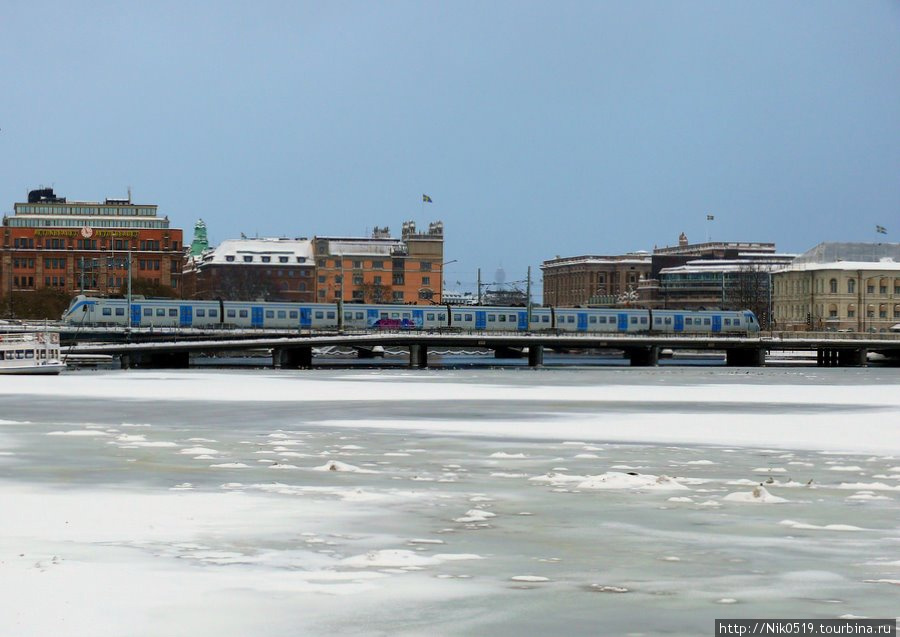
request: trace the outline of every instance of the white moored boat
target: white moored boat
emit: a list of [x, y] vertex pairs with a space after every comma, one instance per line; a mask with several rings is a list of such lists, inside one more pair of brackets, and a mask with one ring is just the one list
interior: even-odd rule
[[0, 334], [0, 374], [59, 374], [66, 366], [60, 359], [59, 334], [54, 332]]

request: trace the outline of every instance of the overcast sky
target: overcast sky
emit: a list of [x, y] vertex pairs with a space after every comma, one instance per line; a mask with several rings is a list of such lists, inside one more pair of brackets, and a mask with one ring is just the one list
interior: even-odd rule
[[[4, 0], [0, 7], [0, 209], [9, 214], [29, 189], [46, 184], [70, 199], [95, 201], [132, 192], [137, 203], [155, 203], [189, 239], [196, 219], [206, 220], [213, 243], [245, 234], [262, 236], [365, 235], [377, 224], [399, 233], [402, 221], [444, 220], [448, 286], [472, 288], [477, 267], [488, 282], [502, 264], [508, 281], [524, 279], [526, 268], [558, 255], [614, 254], [674, 244], [683, 230], [691, 240], [769, 241], [785, 252], [801, 252], [822, 241], [900, 241], [900, 2], [893, 0], [767, 2], [613, 1], [226, 2], [132, 2]], [[888, 236], [875, 234], [875, 224], [887, 226]]]

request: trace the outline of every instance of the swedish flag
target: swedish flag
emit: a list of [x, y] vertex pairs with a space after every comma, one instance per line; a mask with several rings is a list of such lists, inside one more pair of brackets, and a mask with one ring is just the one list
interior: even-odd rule
[[879, 233], [883, 234], [887, 234], [887, 230], [884, 226], [876, 225], [876, 232]]
[[431, 197], [426, 194], [423, 194], [422, 196], [422, 200], [423, 202], [432, 203], [432, 201]]

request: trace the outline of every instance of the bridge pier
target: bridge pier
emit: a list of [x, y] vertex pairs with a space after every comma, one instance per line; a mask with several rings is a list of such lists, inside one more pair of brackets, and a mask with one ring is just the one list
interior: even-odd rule
[[427, 345], [423, 344], [415, 343], [409, 345], [410, 355], [409, 366], [415, 368], [427, 368], [428, 364], [427, 359]]
[[659, 358], [659, 346], [647, 346], [649, 347], [631, 348], [625, 350], [625, 354], [629, 358], [631, 366], [657, 366]]
[[303, 347], [289, 347], [277, 348], [273, 350], [273, 366], [285, 369], [311, 369], [313, 356], [312, 353], [312, 347], [307, 346]]
[[731, 348], [726, 350], [726, 366], [758, 367], [765, 365], [765, 349], [752, 347], [743, 347], [741, 348]]
[[531, 344], [528, 349], [528, 363], [530, 367], [538, 367], [543, 365], [543, 345], [537, 345]]
[[817, 366], [837, 366], [842, 367], [867, 366], [867, 356], [868, 350], [865, 348], [856, 348], [852, 349], [844, 348], [822, 348], [817, 350]]

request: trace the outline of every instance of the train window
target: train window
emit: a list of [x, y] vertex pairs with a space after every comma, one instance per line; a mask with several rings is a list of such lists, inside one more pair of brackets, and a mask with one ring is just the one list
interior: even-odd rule
[[[156, 316], [161, 317], [165, 316], [165, 309], [161, 308], [157, 308], [156, 311]], [[233, 313], [233, 310], [229, 312]]]
[[515, 322], [516, 320], [516, 319], [515, 315], [509, 315], [509, 321], [511, 322]]
[[469, 322], [471, 322], [473, 319], [473, 315], [468, 313], [465, 316], [465, 320]]
[[426, 320], [430, 321], [434, 321], [435, 319], [435, 314], [433, 313], [427, 313], [426, 316]]
[[597, 323], [597, 317], [595, 316], [590, 316], [589, 318], [589, 322], [592, 323]]
[[353, 313], [349, 311], [345, 312], [344, 313], [344, 319], [347, 320], [353, 320]]
[[218, 310], [214, 309], [210, 309], [209, 312], [209, 317], [214, 318], [218, 317]]
[[112, 311], [111, 308], [103, 308], [102, 311], [102, 315], [105, 316], [110, 316], [112, 315]]
[[323, 319], [324, 317], [324, 312], [322, 311], [316, 311], [315, 314], [315, 318], [318, 319]]
[[405, 311], [402, 315], [402, 318], [408, 319], [411, 317], [410, 313], [406, 312]]
[[287, 312], [283, 310], [279, 310], [277, 313], [277, 318], [282, 319], [288, 318], [287, 317]]
[[297, 319], [298, 317], [298, 312], [296, 311], [290, 311], [289, 316], [290, 319]]
[[663, 324], [662, 323], [662, 318], [660, 317], [655, 317], [654, 323], [657, 325]]
[[502, 314], [500, 314], [498, 320], [501, 322], [506, 322], [507, 320], [507, 316]]
[[545, 315], [541, 317], [542, 321], [542, 322], [549, 323], [549, 316]]
[[574, 323], [575, 321], [575, 317], [571, 315], [569, 317], [568, 315], [567, 322], [570, 323]]
[[490, 314], [487, 316], [488, 322], [495, 322], [496, 320], [496, 315], [494, 314]]
[[178, 310], [175, 308], [169, 308], [168, 310], [168, 314], [170, 317], [174, 317], [178, 315]]
[[647, 324], [648, 322], [648, 317], [640, 317], [640, 323], [643, 324]]
[[355, 319], [358, 320], [363, 320], [364, 318], [364, 313], [362, 312], [356, 312], [355, 315]]
[[606, 324], [607, 322], [607, 317], [605, 316], [602, 316], [598, 317], [598, 322], [602, 324]]
[[703, 321], [704, 325], [710, 325], [710, 318], [704, 318]]
[[456, 321], [462, 321], [462, 315], [460, 314], [453, 314], [453, 320]]
[[269, 318], [270, 319], [274, 318], [274, 310], [266, 310], [265, 313], [265, 318]]
[[664, 323], [667, 325], [671, 325], [672, 323], [672, 318], [670, 317], [665, 317], [664, 319]]
[[381, 312], [379, 316], [379, 318], [384, 319], [388, 318], [388, 313], [386, 312]]
[[440, 321], [446, 321], [446, 314], [444, 313], [438, 313], [437, 318]]
[[726, 318], [724, 319], [724, 323], [726, 326], [730, 326], [731, 324], [731, 320], [730, 318]]
[[685, 324], [688, 325], [692, 325], [693, 323], [693, 319], [689, 317], [685, 318]]
[[196, 316], [199, 317], [205, 317], [205, 309], [199, 309], [199, 307], [196, 311]]
[[633, 324], [637, 324], [638, 322], [638, 317], [634, 316], [630, 317], [630, 323]]
[[144, 316], [152, 316], [152, 312], [153, 314], [152, 308], [144, 308], [143, 313]]
[[335, 319], [336, 317], [336, 313], [333, 311], [328, 311], [326, 317], [329, 319]]

